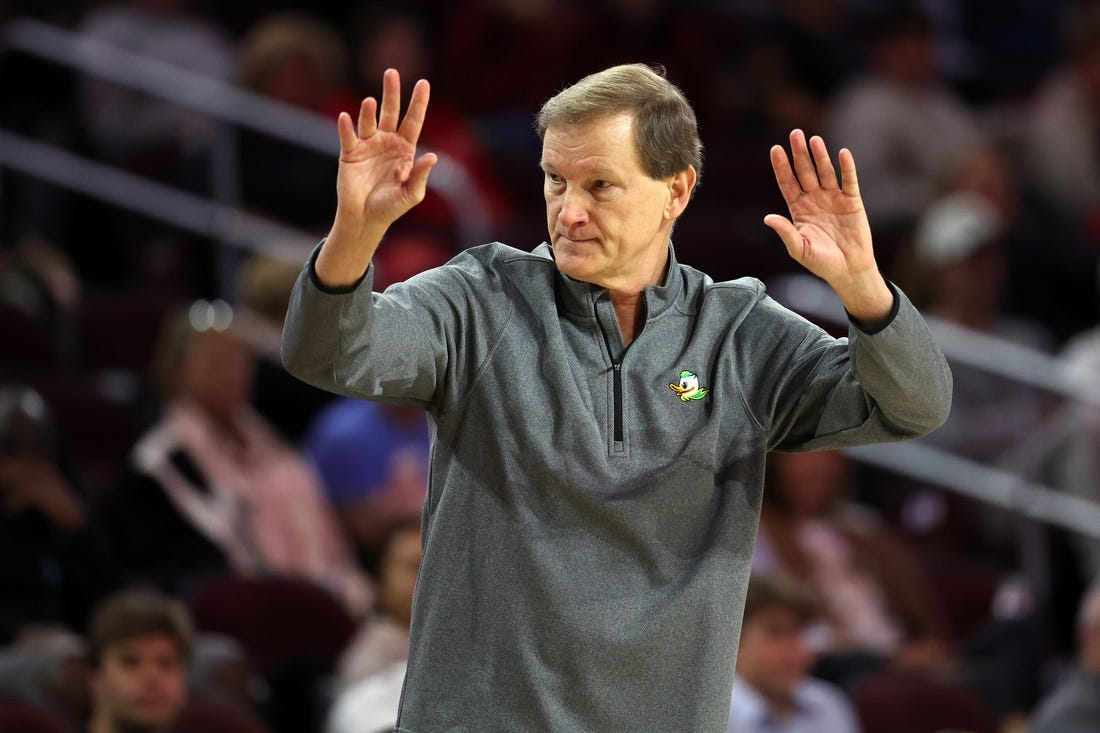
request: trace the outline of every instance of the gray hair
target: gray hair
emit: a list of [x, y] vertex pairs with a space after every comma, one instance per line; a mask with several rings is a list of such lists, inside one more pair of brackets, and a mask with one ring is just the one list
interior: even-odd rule
[[665, 78], [663, 67], [651, 68], [642, 63], [615, 66], [587, 76], [558, 93], [543, 105], [536, 118], [536, 128], [540, 138], [544, 139], [547, 128], [555, 124], [574, 125], [616, 113], [628, 112], [633, 115], [635, 143], [643, 169], [654, 179], [667, 178], [693, 166], [700, 181], [702, 172], [702, 147], [695, 113], [682, 91]]

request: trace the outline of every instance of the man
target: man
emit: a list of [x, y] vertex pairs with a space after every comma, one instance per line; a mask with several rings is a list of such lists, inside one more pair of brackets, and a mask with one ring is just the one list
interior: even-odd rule
[[765, 454], [770, 449], [812, 449], [918, 436], [943, 423], [949, 403], [950, 373], [913, 306], [878, 274], [850, 153], [841, 151], [842, 189], [822, 140], [793, 132], [794, 171], [781, 147], [772, 149], [772, 163], [793, 217], [767, 216], [793, 256], [835, 287], [856, 323], [850, 343], [837, 340], [773, 303], [753, 279], [718, 284], [676, 261], [669, 237], [698, 180], [702, 154], [693, 111], [678, 90], [646, 66], [631, 64], [590, 76], [546, 102], [539, 119], [550, 243], [527, 252], [496, 244], [470, 249], [447, 264], [372, 295], [370, 260], [388, 226], [422, 198], [435, 155], [414, 155], [429, 96], [428, 82], [419, 80], [399, 125], [400, 82], [395, 70], [385, 72], [382, 103], [364, 99], [357, 129], [342, 114], [338, 212], [332, 230], [299, 278], [284, 334], [283, 357], [292, 374], [350, 396], [422, 406], [431, 415], [432, 463], [424, 517], [424, 553], [413, 613], [408, 670], [398, 723], [399, 731], [720, 731], [725, 727], [743, 600], [760, 506]]
[[187, 702], [187, 665], [193, 633], [190, 621], [182, 605], [160, 594], [147, 591], [124, 591], [107, 599], [96, 612], [90, 628], [88, 641], [92, 676], [93, 711], [88, 733], [156, 733], [170, 730]]
[[727, 733], [858, 733], [859, 727], [852, 707], [839, 689], [808, 676], [816, 656], [805, 640], [806, 628], [817, 616], [812, 598], [793, 580], [781, 575], [754, 575], [748, 585]]
[[1100, 724], [1100, 580], [1094, 582], [1082, 600], [1077, 621], [1079, 668], [1067, 676], [1038, 707], [1031, 725], [1031, 733], [1089, 733], [1096, 730]]

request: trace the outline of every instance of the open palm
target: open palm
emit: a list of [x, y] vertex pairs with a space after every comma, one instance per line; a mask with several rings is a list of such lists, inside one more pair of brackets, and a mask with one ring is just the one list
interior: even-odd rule
[[841, 180], [837, 176], [822, 137], [814, 136], [808, 143], [802, 130], [794, 130], [790, 137], [793, 167], [784, 149], [776, 144], [770, 151], [771, 161], [778, 185], [790, 211], [790, 219], [771, 213], [764, 222], [778, 233], [792, 258], [836, 288], [869, 272], [877, 272], [867, 216], [861, 200], [853, 157], [846, 148], [839, 152]]

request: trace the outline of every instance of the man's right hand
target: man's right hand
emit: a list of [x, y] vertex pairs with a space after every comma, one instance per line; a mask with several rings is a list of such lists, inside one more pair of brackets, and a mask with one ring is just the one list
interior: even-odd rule
[[430, 91], [428, 81], [421, 79], [415, 86], [404, 119], [400, 120], [400, 78], [397, 70], [389, 69], [384, 74], [381, 110], [373, 96], [363, 100], [356, 129], [349, 114], [341, 112], [338, 122], [341, 151], [337, 181], [338, 206], [334, 225], [316, 261], [316, 275], [325, 286], [334, 287], [352, 285], [365, 272], [383, 235], [390, 225], [425, 197], [428, 174], [438, 158], [431, 152], [415, 158], [416, 148], [426, 114]]

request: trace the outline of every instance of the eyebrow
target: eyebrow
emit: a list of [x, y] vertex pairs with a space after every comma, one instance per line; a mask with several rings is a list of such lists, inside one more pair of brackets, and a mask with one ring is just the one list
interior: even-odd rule
[[[591, 179], [606, 180], [614, 178], [618, 175], [615, 170], [601, 165], [586, 169], [581, 169], [582, 177], [586, 177]], [[548, 172], [552, 169], [556, 173], [560, 170], [546, 161], [540, 160], [538, 166], [544, 172]]]

